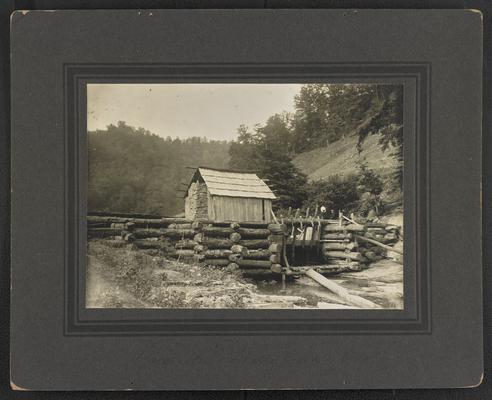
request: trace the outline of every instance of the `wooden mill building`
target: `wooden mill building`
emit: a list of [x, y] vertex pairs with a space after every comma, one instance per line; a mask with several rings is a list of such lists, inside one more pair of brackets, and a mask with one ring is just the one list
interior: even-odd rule
[[185, 218], [190, 219], [207, 219], [213, 221], [261, 221], [270, 222], [272, 206], [272, 200], [277, 198], [267, 184], [254, 173], [232, 171], [198, 167], [195, 171], [189, 184], [185, 199]]

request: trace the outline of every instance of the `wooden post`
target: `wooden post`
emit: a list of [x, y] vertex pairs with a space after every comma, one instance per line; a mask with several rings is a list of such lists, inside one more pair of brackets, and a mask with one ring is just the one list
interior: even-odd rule
[[274, 210], [270, 210], [272, 216], [275, 222], [276, 223], [278, 224], [279, 223], [273, 211]]

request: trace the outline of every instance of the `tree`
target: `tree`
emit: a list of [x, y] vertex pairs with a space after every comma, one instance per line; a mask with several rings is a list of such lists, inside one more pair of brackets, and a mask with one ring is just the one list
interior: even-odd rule
[[278, 198], [274, 203], [275, 208], [286, 208], [290, 207], [295, 208], [301, 207], [306, 197], [305, 185], [307, 184], [307, 177], [296, 168], [287, 154], [277, 151], [264, 148], [260, 151], [262, 161], [259, 172], [259, 176], [267, 181], [268, 185], [273, 191]]
[[367, 117], [360, 123], [356, 130], [358, 137], [358, 147], [360, 151], [363, 142], [369, 135], [380, 134], [379, 142], [384, 152], [392, 147], [393, 149], [392, 155], [398, 162], [394, 177], [398, 183], [401, 190], [403, 182], [403, 85], [376, 85], [375, 90], [376, 95], [371, 102]]
[[257, 148], [261, 140], [257, 134], [250, 131], [248, 127], [241, 124], [237, 130], [238, 138], [231, 143], [229, 150], [230, 159], [229, 164], [230, 168], [241, 170], [254, 170], [258, 169], [258, 159]]
[[383, 205], [380, 194], [383, 192], [383, 183], [379, 175], [369, 168], [366, 163], [361, 163], [359, 166], [359, 175], [357, 181], [357, 189], [360, 194], [359, 207], [358, 211], [364, 214], [368, 214], [372, 210], [375, 215], [380, 215]]
[[324, 179], [310, 182], [307, 188], [307, 200], [303, 206], [313, 209], [317, 206], [324, 206], [328, 210], [333, 211], [333, 215], [338, 215], [339, 210], [347, 213], [353, 211], [357, 208], [359, 197], [359, 192], [357, 188], [357, 176], [353, 175], [345, 177], [338, 175], [334, 175]]
[[307, 84], [302, 87], [300, 92], [295, 98], [296, 113], [292, 123], [295, 132], [294, 149], [297, 153], [313, 149], [320, 146], [325, 146], [334, 141], [349, 135], [356, 135], [358, 139], [357, 147], [360, 152], [364, 141], [369, 135], [379, 134], [379, 143], [383, 151], [392, 150], [391, 155], [398, 161], [398, 167], [394, 175], [401, 189], [402, 181], [403, 159], [403, 85], [347, 84]]
[[261, 178], [265, 179], [278, 198], [274, 203], [275, 208], [300, 207], [305, 199], [305, 186], [308, 178], [298, 170], [292, 162], [289, 152], [291, 142], [290, 138], [291, 132], [288, 126], [288, 114], [276, 114], [268, 119], [265, 125], [257, 125], [252, 132], [242, 124], [238, 129], [238, 139], [232, 143], [229, 152], [231, 157], [230, 164], [231, 168], [255, 171]]
[[184, 212], [184, 199], [177, 196], [177, 189], [185, 189], [181, 184], [189, 181], [192, 170], [185, 168], [189, 165], [222, 168], [227, 167], [230, 158], [228, 154], [230, 143], [223, 141], [215, 141], [197, 137], [184, 139], [168, 137], [164, 139], [141, 128], [134, 128], [121, 121], [116, 124], [110, 124], [106, 130], [100, 130], [88, 133], [89, 180], [88, 185], [88, 207], [90, 211], [129, 212], [140, 212], [171, 216]]

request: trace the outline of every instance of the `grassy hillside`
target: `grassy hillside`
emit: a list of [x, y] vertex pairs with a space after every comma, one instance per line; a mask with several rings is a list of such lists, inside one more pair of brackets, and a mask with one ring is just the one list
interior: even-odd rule
[[310, 180], [322, 179], [331, 175], [347, 175], [356, 172], [358, 160], [362, 161], [366, 161], [369, 167], [382, 175], [387, 175], [396, 169], [396, 163], [393, 157], [391, 156], [392, 150], [391, 148], [383, 152], [378, 143], [378, 135], [368, 136], [362, 147], [363, 151], [359, 154], [356, 147], [357, 137], [351, 136], [337, 141], [330, 144], [326, 147], [316, 149], [297, 155], [293, 161], [297, 168], [306, 174]]

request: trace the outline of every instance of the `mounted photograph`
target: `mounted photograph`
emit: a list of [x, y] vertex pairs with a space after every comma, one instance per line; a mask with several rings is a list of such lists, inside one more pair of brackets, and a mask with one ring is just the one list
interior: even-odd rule
[[366, 83], [91, 83], [87, 87], [87, 140], [88, 162], [87, 212], [87, 265], [85, 303], [87, 308], [252, 309], [404, 309], [403, 248], [403, 85]]

